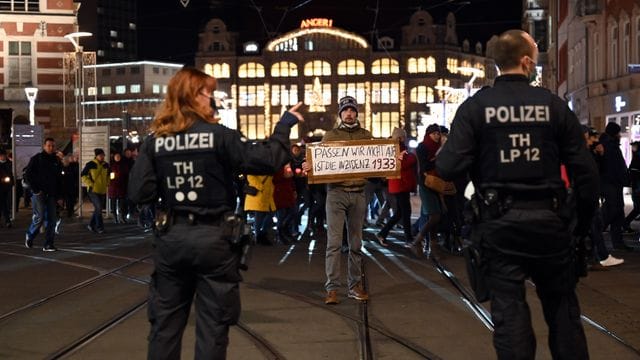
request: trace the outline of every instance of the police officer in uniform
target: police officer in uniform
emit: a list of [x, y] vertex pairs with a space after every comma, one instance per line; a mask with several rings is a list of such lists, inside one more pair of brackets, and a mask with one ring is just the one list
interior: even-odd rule
[[240, 312], [240, 300], [238, 282], [242, 280], [238, 269], [241, 256], [230, 237], [236, 224], [233, 214], [237, 202], [233, 182], [234, 173], [273, 174], [290, 160], [289, 143], [290, 128], [303, 119], [297, 111], [301, 103], [294, 106], [282, 116], [269, 140], [254, 144], [241, 141], [239, 133], [217, 123], [214, 94], [216, 79], [194, 68], [183, 68], [170, 80], [166, 97], [151, 126], [153, 133], [142, 144], [137, 160], [131, 171], [128, 189], [132, 202], [151, 205], [160, 199], [162, 206], [156, 218], [153, 259], [155, 267], [150, 284], [148, 317], [151, 324], [148, 353], [148, 359], [176, 359], [180, 357], [182, 335], [195, 293], [196, 325], [195, 359], [225, 359], [229, 326], [237, 322]]
[[[525, 279], [530, 277], [535, 284], [549, 330], [548, 342], [553, 359], [588, 359], [586, 340], [580, 319], [580, 310], [575, 290], [578, 277], [573, 243], [575, 238], [586, 235], [597, 198], [599, 184], [596, 166], [585, 145], [578, 120], [562, 100], [545, 89], [529, 86], [535, 76], [538, 51], [534, 39], [522, 30], [510, 30], [500, 35], [495, 48], [495, 61], [501, 72], [492, 87], [481, 90], [462, 104], [456, 113], [448, 139], [436, 161], [437, 172], [446, 179], [454, 179], [469, 172], [476, 190], [472, 203], [476, 219], [471, 240], [479, 249], [491, 305], [492, 318], [495, 327], [494, 345], [499, 359], [535, 359], [536, 344], [525, 294]], [[561, 163], [565, 164], [571, 175], [577, 207], [577, 225], [570, 230], [569, 201], [560, 173]]]

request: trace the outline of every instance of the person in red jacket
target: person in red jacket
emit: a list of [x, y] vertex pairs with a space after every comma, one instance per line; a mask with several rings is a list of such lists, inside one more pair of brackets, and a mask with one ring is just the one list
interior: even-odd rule
[[111, 164], [109, 177], [110, 179], [108, 190], [108, 196], [110, 200], [112, 209], [114, 215], [115, 223], [125, 223], [125, 200], [127, 197], [127, 189], [129, 173], [130, 168], [128, 163], [122, 160], [122, 157], [120, 153], [115, 153]]
[[276, 209], [277, 225], [277, 232], [280, 243], [288, 244], [296, 240], [293, 235], [295, 226], [297, 225], [295, 208], [297, 201], [297, 194], [292, 170], [290, 164], [286, 164], [273, 176], [274, 191], [273, 195]]
[[408, 246], [412, 243], [411, 224], [411, 212], [410, 193], [416, 189], [417, 183], [416, 175], [417, 171], [417, 159], [415, 155], [407, 151], [406, 140], [406, 131], [400, 128], [395, 128], [391, 138], [399, 142], [402, 157], [401, 164], [401, 177], [398, 179], [388, 179], [388, 191], [396, 200], [393, 215], [376, 236], [381, 245], [387, 246], [385, 239], [391, 229], [395, 225], [402, 219], [405, 241]]

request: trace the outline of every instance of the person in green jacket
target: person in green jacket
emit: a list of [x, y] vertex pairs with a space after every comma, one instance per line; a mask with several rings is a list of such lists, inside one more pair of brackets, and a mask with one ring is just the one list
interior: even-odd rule
[[84, 167], [81, 174], [83, 183], [87, 188], [88, 196], [95, 210], [87, 227], [89, 231], [99, 233], [104, 233], [104, 226], [102, 214], [102, 209], [104, 208], [105, 196], [107, 192], [109, 181], [109, 164], [104, 161], [105, 157], [104, 149], [96, 148], [94, 151], [95, 156], [93, 160], [88, 162]]

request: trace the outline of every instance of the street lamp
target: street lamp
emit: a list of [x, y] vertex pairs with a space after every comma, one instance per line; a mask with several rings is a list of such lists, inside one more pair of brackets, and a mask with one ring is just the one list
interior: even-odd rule
[[[74, 71], [75, 69], [74, 84], [75, 110], [76, 125], [78, 129], [78, 158], [80, 162], [82, 158], [82, 127], [85, 116], [84, 103], [85, 84], [83, 64], [84, 63], [83, 54], [83, 48], [79, 43], [81, 37], [88, 37], [93, 35], [89, 32], [74, 32], [63, 36], [73, 44], [75, 52], [75, 62]], [[80, 171], [78, 177], [78, 201], [79, 207], [78, 213], [79, 217], [82, 217], [82, 206], [83, 202], [82, 191], [82, 181]]]
[[33, 126], [35, 125], [35, 118], [34, 114], [35, 110], [35, 101], [37, 96], [38, 90], [38, 88], [32, 87], [28, 87], [24, 89], [26, 96], [29, 102], [29, 117], [30, 125]]

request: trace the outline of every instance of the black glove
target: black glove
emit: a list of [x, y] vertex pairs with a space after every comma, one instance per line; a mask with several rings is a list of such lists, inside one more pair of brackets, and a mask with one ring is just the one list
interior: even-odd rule
[[290, 127], [292, 127], [298, 123], [298, 118], [294, 115], [289, 112], [285, 112], [282, 116], [279, 122]]

